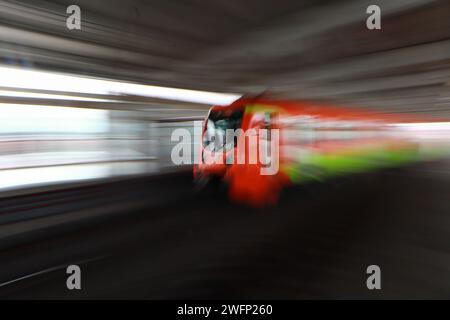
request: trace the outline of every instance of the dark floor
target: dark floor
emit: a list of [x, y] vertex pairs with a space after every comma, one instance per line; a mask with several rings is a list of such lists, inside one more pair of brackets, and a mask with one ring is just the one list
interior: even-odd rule
[[[120, 194], [126, 198], [128, 192], [133, 201], [149, 194], [158, 194], [157, 198], [166, 200], [145, 207], [113, 215], [107, 215], [59, 232], [47, 230], [24, 241], [10, 243], [0, 251], [0, 298], [147, 298], [154, 299], [179, 298], [450, 298], [450, 161], [438, 161], [333, 180], [323, 184], [312, 184], [287, 190], [277, 207], [260, 210], [230, 204], [220, 192], [208, 191], [193, 193], [188, 175], [173, 176], [169, 182], [153, 185], [142, 182], [129, 188], [122, 186]], [[77, 263], [82, 269], [82, 291], [66, 290], [66, 266]], [[373, 264], [381, 266], [382, 289], [370, 291], [366, 286], [366, 267]], [[115, 198], [106, 191], [103, 197]]]

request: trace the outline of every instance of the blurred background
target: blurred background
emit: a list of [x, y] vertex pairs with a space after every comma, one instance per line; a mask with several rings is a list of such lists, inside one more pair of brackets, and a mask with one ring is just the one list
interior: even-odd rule
[[[450, 298], [450, 163], [444, 158], [287, 189], [278, 206], [258, 210], [230, 203], [219, 189], [199, 192], [192, 185], [191, 166], [175, 166], [170, 159], [172, 130], [182, 127], [193, 132], [194, 122], [203, 120], [212, 104], [227, 105], [240, 97], [266, 93], [276, 98], [311, 101], [395, 115], [413, 115], [424, 123], [436, 121], [442, 124], [421, 138], [437, 137], [448, 142], [450, 111], [450, 2], [445, 0], [342, 0], [254, 0], [172, 1], [66, 0], [51, 1], [30, 0], [24, 1], [0, 1], [0, 240], [0, 297], [9, 298], [440, 298]], [[68, 291], [65, 286], [65, 267], [77, 263], [83, 270], [83, 291]], [[366, 286], [366, 267], [372, 264], [380, 265], [383, 275], [383, 290], [369, 291]], [[81, 31], [66, 28], [67, 6], [75, 4], [81, 8]], [[374, 4], [381, 8], [381, 30], [366, 29], [367, 7]]]

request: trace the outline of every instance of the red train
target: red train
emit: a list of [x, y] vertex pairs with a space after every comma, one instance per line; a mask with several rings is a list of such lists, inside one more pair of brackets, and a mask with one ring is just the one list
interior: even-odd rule
[[277, 203], [282, 188], [290, 184], [312, 181], [321, 181], [330, 177], [398, 165], [418, 160], [427, 156], [421, 151], [419, 142], [404, 132], [401, 124], [412, 124], [420, 121], [414, 116], [400, 116], [388, 115], [357, 109], [320, 105], [313, 103], [276, 100], [258, 97], [240, 99], [228, 106], [215, 106], [211, 108], [203, 124], [201, 148], [198, 161], [193, 170], [195, 180], [200, 183], [219, 178], [228, 185], [229, 196], [233, 201], [242, 202], [255, 206], [260, 206]]

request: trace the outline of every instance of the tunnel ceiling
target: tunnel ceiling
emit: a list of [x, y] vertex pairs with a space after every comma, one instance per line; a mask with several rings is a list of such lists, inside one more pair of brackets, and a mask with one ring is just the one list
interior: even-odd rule
[[[369, 107], [388, 112], [411, 112], [450, 117], [450, 91], [447, 84], [450, 78], [450, 1], [412, 0], [381, 0], [376, 2], [382, 9], [382, 30], [370, 31], [365, 27], [367, 6], [373, 1], [360, 0], [346, 1], [321, 1], [305, 0], [279, 1], [267, 0], [169, 1], [72, 0], [46, 1], [28, 0], [24, 1], [0, 1], [0, 57], [3, 62], [121, 79], [149, 84], [214, 91], [256, 94], [266, 90], [277, 96], [320, 101], [329, 101], [359, 107]], [[66, 6], [77, 3], [82, 9], [82, 30], [69, 31], [66, 27]]]

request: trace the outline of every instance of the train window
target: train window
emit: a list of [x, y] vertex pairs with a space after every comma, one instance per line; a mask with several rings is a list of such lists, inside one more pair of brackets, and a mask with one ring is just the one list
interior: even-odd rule
[[243, 114], [243, 110], [225, 110], [223, 111], [212, 111], [209, 116], [208, 121], [208, 127], [211, 126], [213, 130], [220, 131], [225, 131], [229, 129], [237, 130], [237, 129], [241, 128]]
[[208, 146], [211, 142], [215, 141], [215, 148], [221, 148], [225, 144], [226, 140], [226, 130], [237, 130], [241, 128], [243, 115], [244, 114], [243, 110], [224, 110], [222, 111], [211, 111], [206, 124], [206, 130], [205, 134], [203, 138], [203, 142], [204, 146]]

